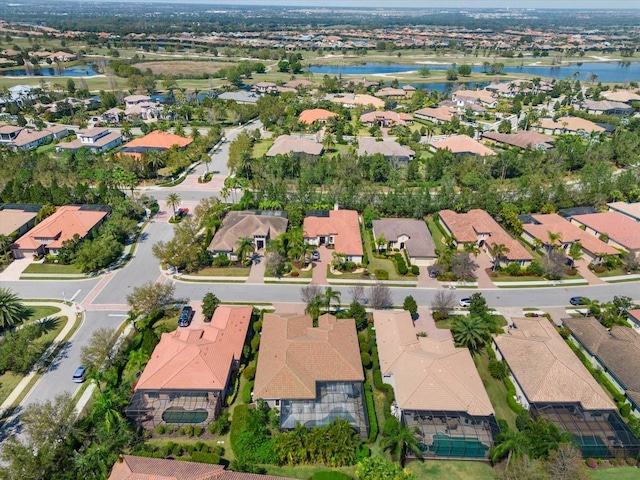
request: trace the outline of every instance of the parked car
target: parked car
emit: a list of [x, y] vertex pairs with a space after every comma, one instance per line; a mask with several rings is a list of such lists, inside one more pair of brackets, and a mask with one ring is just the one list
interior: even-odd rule
[[429, 266], [427, 269], [429, 278], [437, 278], [437, 274], [435, 269], [433, 266]]
[[180, 314], [178, 321], [178, 326], [181, 327], [185, 327], [189, 326], [191, 322], [194, 315], [194, 312], [191, 306], [185, 305], [187, 306], [184, 306]]
[[580, 296], [570, 297], [570, 304], [576, 306], [582, 306], [587, 305], [591, 302], [589, 298]]
[[462, 307], [470, 307], [471, 303], [471, 302], [470, 298], [463, 298], [459, 300], [459, 305]]
[[78, 383], [83, 383], [86, 379], [86, 367], [84, 366], [78, 366], [73, 375], [73, 382]]
[[318, 251], [313, 251], [312, 254], [312, 260], [314, 261], [318, 261], [320, 260], [320, 256]]

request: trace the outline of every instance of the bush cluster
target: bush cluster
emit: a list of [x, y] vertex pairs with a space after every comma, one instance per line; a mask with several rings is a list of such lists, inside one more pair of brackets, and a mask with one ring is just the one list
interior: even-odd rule
[[393, 258], [394, 258], [398, 272], [401, 275], [405, 275], [408, 273], [408, 269], [404, 259], [400, 253], [396, 253]]
[[369, 424], [370, 428], [369, 432], [368, 443], [372, 443], [376, 441], [378, 434], [379, 429], [378, 424], [374, 400], [372, 387], [369, 381], [364, 381], [364, 388], [366, 405], [369, 418]]
[[375, 269], [374, 272], [376, 279], [381, 280], [388, 280], [389, 278], [389, 272], [383, 269]]

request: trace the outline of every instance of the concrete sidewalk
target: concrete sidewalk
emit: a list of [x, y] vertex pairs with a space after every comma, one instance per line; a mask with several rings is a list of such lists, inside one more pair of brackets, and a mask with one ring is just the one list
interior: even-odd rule
[[30, 305], [43, 306], [52, 306], [62, 309], [58, 316], [67, 316], [67, 321], [64, 327], [31, 370], [18, 384], [4, 402], [0, 406], [0, 418], [7, 411], [26, 388], [45, 362], [46, 362], [53, 352], [73, 328], [76, 322], [76, 312], [74, 308], [63, 303], [51, 302], [35, 302]]

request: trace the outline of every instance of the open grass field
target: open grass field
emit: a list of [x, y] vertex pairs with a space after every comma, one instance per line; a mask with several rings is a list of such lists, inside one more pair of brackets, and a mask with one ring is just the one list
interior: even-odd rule
[[158, 61], [137, 63], [133, 65], [143, 72], [150, 70], [154, 75], [196, 76], [200, 76], [204, 74], [214, 74], [223, 68], [235, 65], [233, 62], [219, 62], [203, 60], [204, 61], [188, 60], [169, 60], [165, 61]]

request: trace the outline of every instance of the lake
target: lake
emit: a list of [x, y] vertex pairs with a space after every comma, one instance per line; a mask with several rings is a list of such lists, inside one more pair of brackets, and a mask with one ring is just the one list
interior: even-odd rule
[[60, 72], [57, 72], [55, 68], [49, 67], [47, 68], [33, 69], [33, 73], [29, 74], [27, 72], [23, 67], [23, 69], [9, 70], [0, 72], [0, 75], [5, 76], [13, 77], [36, 76], [72, 76], [76, 77], [85, 76], [93, 76], [98, 75], [98, 72], [93, 69], [91, 64], [81, 66], [76, 66], [65, 68]]
[[[503, 73], [517, 73], [556, 79], [564, 79], [571, 76], [576, 72], [580, 75], [576, 77], [582, 81], [590, 81], [591, 75], [597, 75], [597, 82], [622, 83], [629, 81], [640, 81], [640, 62], [633, 62], [628, 66], [621, 65], [616, 62], [583, 62], [585, 63], [557, 66], [510, 66], [502, 68]], [[321, 74], [336, 75], [340, 74], [349, 75], [366, 75], [399, 73], [415, 71], [424, 66], [430, 70], [441, 71], [449, 69], [451, 65], [434, 65], [420, 64], [410, 65], [378, 63], [368, 63], [363, 65], [347, 66], [310, 66], [310, 71], [315, 74]], [[472, 71], [476, 73], [482, 73], [484, 69], [480, 66], [473, 66]], [[487, 75], [488, 78], [495, 75]]]

